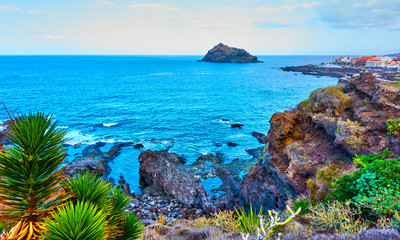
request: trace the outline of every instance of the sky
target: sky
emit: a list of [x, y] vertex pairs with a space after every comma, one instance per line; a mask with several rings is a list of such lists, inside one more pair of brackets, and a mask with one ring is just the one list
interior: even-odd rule
[[256, 55], [354, 55], [400, 53], [400, 0], [222, 0], [135, 0], [0, 0], [0, 55], [163, 55], [202, 55], [215, 45], [221, 42], [230, 46], [243, 48]]

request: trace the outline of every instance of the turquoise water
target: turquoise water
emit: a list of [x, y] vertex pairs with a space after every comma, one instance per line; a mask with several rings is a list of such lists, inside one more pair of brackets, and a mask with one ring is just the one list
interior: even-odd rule
[[[332, 61], [332, 56], [259, 56], [264, 63], [250, 64], [231, 64], [201, 63], [196, 61], [202, 56], [0, 56], [0, 100], [4, 102], [9, 109], [21, 113], [32, 111], [42, 111], [53, 114], [61, 128], [68, 129], [68, 144], [93, 144], [100, 141], [110, 143], [103, 147], [104, 152], [110, 148], [113, 142], [128, 142], [142, 143], [146, 149], [167, 149], [186, 157], [188, 162], [192, 162], [202, 154], [222, 152], [228, 161], [235, 158], [249, 159], [252, 157], [244, 150], [261, 146], [251, 133], [255, 131], [267, 133], [269, 128], [269, 120], [274, 112], [286, 110], [306, 98], [315, 88], [337, 84], [337, 79], [326, 77], [317, 77], [281, 71], [277, 67]], [[117, 178], [121, 172], [135, 190], [138, 183], [138, 165], [137, 157], [141, 151], [127, 146], [111, 164], [111, 176]], [[69, 160], [85, 148], [69, 149]], [[243, 129], [232, 129], [229, 123], [244, 123]], [[225, 144], [229, 141], [239, 143], [238, 147], [229, 147]], [[5, 111], [0, 111], [0, 120], [6, 120]], [[214, 143], [221, 143], [220, 148]], [[229, 119], [228, 123], [221, 119]]]

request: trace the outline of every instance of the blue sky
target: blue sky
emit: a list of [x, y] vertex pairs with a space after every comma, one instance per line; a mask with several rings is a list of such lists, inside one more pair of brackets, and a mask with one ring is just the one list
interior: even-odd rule
[[400, 52], [400, 0], [394, 0], [253, 0], [204, 0], [200, 1], [180, 0], [149, 0], [145, 1], [115, 0], [20, 0], [0, 0], [0, 55], [25, 54], [124, 54], [142, 55], [147, 54], [172, 55], [176, 54], [193, 55], [203, 55], [209, 49], [220, 42], [245, 49], [254, 54], [261, 55], [332, 55], [349, 54], [356, 55]]

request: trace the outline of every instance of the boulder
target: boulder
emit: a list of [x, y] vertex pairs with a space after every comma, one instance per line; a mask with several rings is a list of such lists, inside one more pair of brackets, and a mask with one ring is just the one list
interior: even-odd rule
[[221, 43], [214, 47], [210, 50], [208, 52], [205, 56], [201, 61], [202, 62], [206, 62], [227, 63], [256, 63], [260, 62], [257, 58], [257, 57], [251, 55], [246, 51], [243, 49], [241, 49], [230, 47]]
[[134, 147], [134, 149], [140, 149], [144, 148], [144, 145], [139, 143], [140, 144], [135, 144]]
[[145, 194], [163, 196], [168, 196], [176, 199], [181, 203], [196, 208], [201, 208], [208, 212], [212, 212], [216, 209], [211, 203], [210, 197], [206, 192], [200, 180], [193, 177], [187, 170], [180, 166], [182, 162], [181, 157], [174, 153], [147, 150], [141, 153], [139, 156], [140, 169], [139, 170], [141, 187]]
[[244, 126], [244, 124], [234, 123], [236, 124], [231, 124], [231, 127], [234, 128], [240, 128]]
[[265, 144], [266, 136], [265, 134], [257, 132], [252, 132], [252, 136], [253, 136], [260, 142], [258, 143]]
[[238, 144], [233, 142], [229, 142], [226, 144], [230, 147], [234, 147], [239, 145]]

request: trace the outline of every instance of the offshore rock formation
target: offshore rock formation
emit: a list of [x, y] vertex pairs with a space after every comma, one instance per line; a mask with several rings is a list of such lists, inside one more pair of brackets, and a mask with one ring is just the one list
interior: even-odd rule
[[214, 47], [210, 50], [208, 52], [205, 56], [201, 61], [202, 62], [206, 62], [227, 63], [256, 63], [261, 61], [258, 61], [257, 57], [251, 55], [246, 51], [243, 49], [241, 49], [230, 47], [221, 43]]
[[395, 83], [377, 80], [372, 74], [362, 73], [360, 77], [339, 81], [337, 87], [331, 87], [315, 90], [308, 99], [299, 104], [295, 110], [281, 113], [275, 113], [270, 120], [271, 126], [266, 141], [270, 156], [262, 160], [245, 176], [241, 185], [241, 197], [245, 206], [251, 203], [255, 207], [263, 206], [268, 209], [283, 207], [286, 199], [299, 193], [307, 193], [306, 181], [314, 177], [319, 169], [338, 161], [348, 173], [355, 170], [351, 159], [356, 155], [379, 153], [386, 149], [400, 156], [400, 137], [395, 135], [386, 136], [386, 120], [400, 118], [400, 93], [399, 88]]
[[139, 155], [140, 170], [139, 168], [140, 179], [140, 183], [144, 193], [153, 196], [167, 196], [176, 199], [181, 203], [191, 207], [201, 208], [208, 212], [214, 212], [215, 208], [212, 204], [209, 196], [206, 192], [200, 180], [195, 178], [184, 169], [181, 165], [185, 161], [176, 154], [158, 151], [146, 150]]

